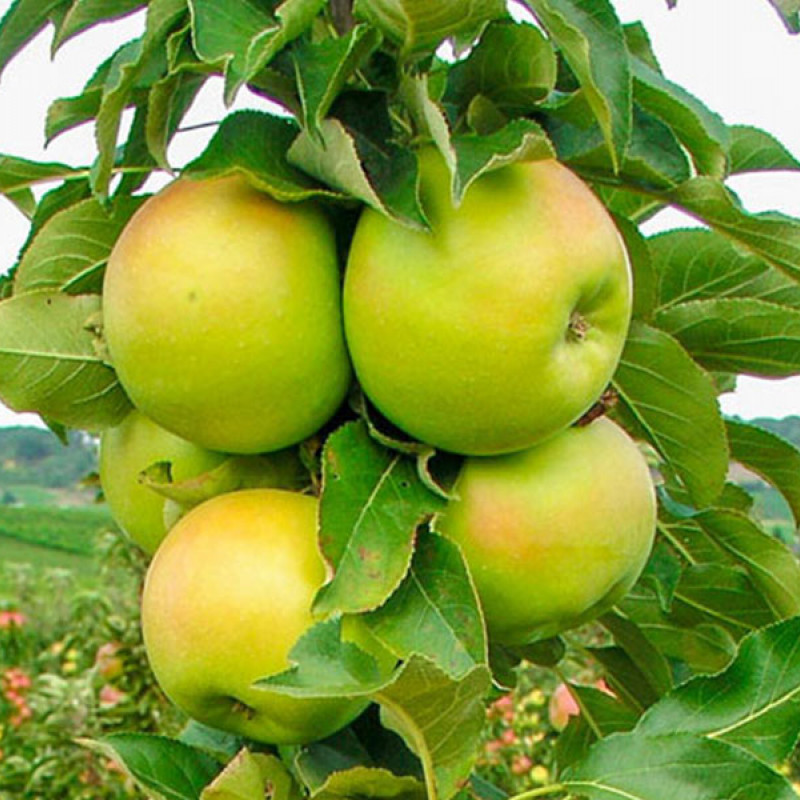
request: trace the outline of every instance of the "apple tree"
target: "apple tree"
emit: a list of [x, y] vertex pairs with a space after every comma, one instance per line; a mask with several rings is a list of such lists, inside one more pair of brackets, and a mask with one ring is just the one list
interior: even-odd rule
[[[790, 800], [796, 794], [778, 767], [794, 751], [800, 732], [800, 572], [796, 539], [787, 544], [761, 526], [748, 492], [727, 480], [734, 461], [774, 486], [800, 523], [800, 449], [756, 425], [723, 417], [717, 400], [742, 374], [774, 378], [800, 374], [800, 220], [776, 213], [749, 213], [725, 183], [734, 174], [800, 167], [776, 138], [753, 126], [732, 126], [664, 74], [642, 24], [621, 24], [611, 0], [89, 0], [16, 0], [0, 24], [0, 71], [45, 27], [53, 30], [53, 50], [98, 24], [141, 12], [144, 32], [99, 65], [79, 95], [54, 101], [42, 123], [48, 141], [86, 124], [94, 126], [97, 156], [82, 168], [0, 155], [0, 192], [30, 220], [30, 237], [0, 280], [0, 399], [15, 409], [37, 411], [57, 434], [73, 427], [101, 434], [106, 492], [123, 528], [163, 566], [161, 539], [171, 544], [208, 509], [238, 506], [237, 492], [291, 492], [313, 527], [314, 584], [303, 592], [303, 623], [284, 653], [247, 677], [248, 705], [228, 690], [228, 706], [247, 717], [266, 695], [277, 708], [368, 708], [358, 719], [309, 724], [292, 741], [279, 741], [206, 712], [218, 699], [192, 698], [193, 720], [177, 740], [131, 732], [84, 744], [118, 759], [151, 797], [186, 800], [363, 797], [497, 800], [505, 795], [473, 771], [487, 703], [529, 663], [557, 672], [569, 657], [590, 658], [614, 694], [575, 684], [568, 688], [581, 711], [560, 735], [554, 781], [519, 796]], [[211, 562], [216, 590], [178, 597], [182, 618], [197, 608], [211, 627], [215, 610], [255, 579], [249, 608], [227, 613], [223, 637], [195, 636], [171, 654], [173, 611], [161, 617], [157, 677], [218, 658], [234, 673], [268, 642], [282, 605], [259, 582], [275, 564], [249, 557], [247, 577], [228, 568], [236, 544], [232, 514], [225, 515]], [[228, 102], [249, 88], [258, 107], [225, 115], [199, 157], [176, 169], [167, 151], [202, 86], [221, 79]], [[647, 236], [641, 225], [668, 206], [683, 210], [701, 225]], [[312, 422], [252, 446], [249, 430], [298, 415]], [[800, 31], [800, 1], [769, 0], [791, 34]], [[262, 252], [279, 261], [279, 279], [261, 284], [249, 272]], [[330, 383], [325, 412], [307, 413], [308, 399]], [[595, 435], [615, 441], [591, 457], [578, 449]], [[159, 572], [159, 592], [171, 599], [186, 576], [173, 580]], [[148, 178], [161, 173], [177, 180], [151, 197]], [[596, 635], [589, 649], [579, 631], [587, 623]], [[550, 536], [530, 544], [536, 525]]]

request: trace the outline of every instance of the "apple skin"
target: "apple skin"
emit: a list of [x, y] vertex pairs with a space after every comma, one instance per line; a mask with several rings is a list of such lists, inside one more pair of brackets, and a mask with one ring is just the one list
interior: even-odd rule
[[166, 429], [209, 449], [235, 453], [257, 453], [283, 449], [312, 435], [335, 413], [349, 386], [351, 375], [341, 324], [340, 279], [333, 228], [320, 209], [310, 203], [283, 204], [254, 189], [240, 176], [197, 181], [178, 179], [145, 203], [126, 226], [110, 255], [103, 288], [104, 330], [111, 358], [122, 384], [137, 408]]
[[139, 474], [156, 462], [167, 461], [171, 463], [171, 474], [175, 481], [185, 480], [213, 469], [225, 460], [226, 455], [208, 450], [177, 436], [162, 428], [135, 409], [118, 425], [103, 432], [100, 439], [99, 472], [105, 498], [115, 520], [126, 534], [148, 554], [153, 555], [167, 531], [164, 519], [164, 498], [156, 492], [140, 483], [138, 479]]
[[415, 438], [440, 448], [467, 455], [491, 455], [521, 450], [550, 436], [578, 419], [601, 395], [616, 368], [626, 336], [631, 312], [631, 276], [626, 252], [611, 217], [589, 188], [567, 168], [552, 160], [514, 164], [483, 175], [470, 186], [458, 210], [451, 205], [448, 171], [438, 153], [428, 148], [420, 153], [422, 205], [431, 223], [431, 234], [409, 229], [368, 208], [359, 220], [348, 258], [343, 298], [346, 338], [357, 377], [366, 395], [389, 420]]
[[[299, 699], [252, 687], [253, 681], [289, 668], [288, 654], [298, 638], [312, 625], [311, 605], [315, 594], [326, 578], [326, 568], [317, 546], [317, 498], [277, 489], [253, 489], [218, 496], [193, 509], [172, 528], [150, 564], [143, 591], [142, 624], [145, 645], [155, 677], [168, 697], [191, 717], [213, 727], [270, 744], [301, 744], [328, 736], [354, 719], [369, 703], [362, 698]], [[387, 674], [396, 661], [354, 617], [346, 618], [345, 637], [376, 657], [380, 668]]]
[[455, 496], [437, 522], [437, 530], [459, 544], [475, 581], [491, 640], [503, 644], [521, 644], [552, 636], [596, 618], [618, 602], [638, 579], [651, 550], [656, 521], [655, 493], [645, 458], [627, 434], [605, 417], [583, 427], [573, 427], [524, 452], [496, 457], [467, 459], [454, 488]]

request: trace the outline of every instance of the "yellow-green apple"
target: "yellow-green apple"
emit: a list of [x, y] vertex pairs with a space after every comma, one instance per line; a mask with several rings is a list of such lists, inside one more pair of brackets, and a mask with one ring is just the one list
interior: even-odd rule
[[475, 582], [491, 640], [515, 645], [551, 636], [595, 618], [619, 601], [637, 580], [647, 560], [655, 533], [656, 511], [655, 494], [647, 463], [636, 444], [614, 422], [602, 417], [583, 427], [573, 427], [526, 451], [502, 456], [467, 459], [454, 487], [455, 496], [437, 523], [437, 529], [460, 545]]
[[208, 450], [171, 433], [153, 422], [135, 409], [118, 425], [104, 431], [100, 438], [99, 472], [105, 498], [116, 521], [125, 533], [148, 554], [153, 554], [167, 532], [164, 516], [164, 497], [140, 482], [139, 475], [156, 462], [170, 462], [172, 480], [179, 481], [194, 477], [212, 469], [222, 463], [226, 456], [220, 453]]
[[[327, 573], [317, 545], [317, 498], [277, 489], [252, 489], [218, 496], [192, 509], [170, 531], [150, 564], [143, 591], [142, 625], [145, 644], [154, 674], [167, 696], [190, 716], [210, 726], [263, 742], [279, 744], [302, 743], [328, 736], [355, 718], [367, 705], [363, 698], [297, 699], [252, 686], [257, 679], [289, 668], [288, 654], [298, 639], [312, 624], [311, 604]], [[387, 671], [395, 662], [355, 617], [350, 617], [345, 636], [375, 656], [379, 666]]]
[[333, 228], [321, 209], [310, 202], [285, 204], [251, 187], [244, 178], [235, 176], [197, 181], [178, 179], [145, 203], [126, 226], [110, 255], [103, 287], [104, 330], [111, 358], [122, 384], [137, 408], [166, 429], [209, 449], [241, 454], [280, 450], [311, 435], [338, 409], [350, 383], [350, 369], [341, 327], [340, 282]]
[[420, 155], [422, 204], [431, 224], [430, 233], [409, 229], [368, 208], [359, 220], [348, 258], [343, 301], [346, 336], [355, 371], [365, 393], [385, 416], [410, 435], [437, 447], [467, 455], [490, 455], [520, 450], [544, 439], [578, 419], [601, 395], [616, 368], [626, 336], [631, 310], [631, 276], [626, 252], [613, 220], [591, 190], [567, 168], [553, 160], [513, 164], [482, 175], [469, 188], [459, 208], [453, 207], [448, 171], [438, 153], [426, 148]]

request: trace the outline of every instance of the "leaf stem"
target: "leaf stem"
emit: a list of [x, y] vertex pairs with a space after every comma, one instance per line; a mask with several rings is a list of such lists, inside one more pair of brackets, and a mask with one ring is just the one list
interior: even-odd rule
[[541, 797], [553, 794], [567, 791], [567, 786], [562, 783], [556, 783], [534, 789], [512, 796], [507, 800], [529, 800], [533, 798]]
[[693, 565], [697, 563], [695, 559], [690, 552], [676, 536], [671, 532], [667, 526], [660, 522], [657, 525], [657, 530], [686, 560], [688, 564]]

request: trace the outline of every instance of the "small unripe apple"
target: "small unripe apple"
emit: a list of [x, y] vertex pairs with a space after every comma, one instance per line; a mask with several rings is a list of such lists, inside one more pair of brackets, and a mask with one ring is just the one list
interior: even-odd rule
[[[300, 699], [253, 687], [255, 680], [289, 668], [288, 654], [300, 636], [312, 625], [311, 604], [327, 573], [317, 545], [317, 498], [275, 489], [253, 489], [218, 496], [194, 508], [174, 526], [150, 563], [143, 592], [142, 625], [145, 644], [155, 677], [169, 698], [189, 715], [202, 723], [265, 743], [296, 744], [321, 739], [347, 724], [365, 708], [367, 701], [360, 698]], [[380, 667], [388, 672], [395, 661], [353, 616], [345, 636], [376, 657]]]
[[250, 186], [244, 178], [236, 176], [198, 181], [179, 179], [143, 204], [124, 229], [109, 258], [103, 289], [104, 331], [112, 361], [121, 382], [136, 407], [161, 426], [206, 448], [233, 453], [256, 453], [283, 449], [312, 435], [335, 413], [350, 384], [350, 368], [341, 326], [340, 279], [333, 228], [321, 209], [311, 202], [283, 204]]
[[567, 168], [554, 160], [519, 163], [480, 176], [468, 189], [461, 205], [455, 209], [451, 198], [449, 174], [439, 153], [427, 148], [420, 155], [422, 204], [431, 224], [431, 233], [412, 230], [371, 209], [365, 210], [357, 226], [348, 259], [343, 299], [346, 336], [355, 371], [366, 395], [389, 420], [415, 438], [439, 448], [467, 455], [491, 455], [521, 450], [547, 438], [580, 418], [604, 391], [616, 367], [625, 341], [631, 312], [631, 274], [623, 243], [610, 215], [589, 188]]
[[499, 643], [519, 644], [553, 636], [597, 617], [618, 602], [635, 583], [647, 560], [655, 533], [656, 513], [655, 492], [645, 458], [624, 431], [605, 417], [582, 427], [573, 427], [526, 451], [505, 456], [467, 459], [455, 486], [455, 499], [448, 505], [436, 528], [460, 545], [475, 582], [491, 639]]
[[164, 517], [165, 498], [139, 481], [140, 474], [154, 463], [163, 461], [170, 462], [173, 481], [181, 481], [209, 471], [224, 461], [226, 455], [208, 450], [167, 431], [137, 411], [131, 411], [119, 425], [104, 431], [100, 441], [99, 468], [100, 478], [105, 498], [115, 520], [125, 533], [148, 554], [153, 554], [167, 532]]

